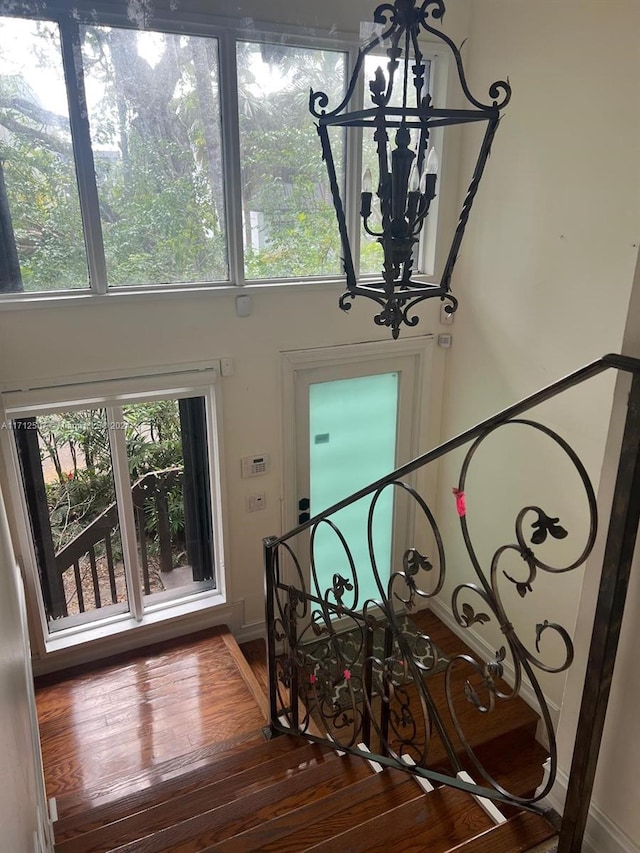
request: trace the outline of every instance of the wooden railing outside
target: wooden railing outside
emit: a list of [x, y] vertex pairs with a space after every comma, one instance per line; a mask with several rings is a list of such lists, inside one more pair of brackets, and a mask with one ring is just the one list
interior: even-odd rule
[[[117, 586], [118, 562], [114, 557], [114, 536], [119, 523], [117, 506], [115, 502], [108, 507], [76, 537], [55, 555], [55, 569], [61, 578], [72, 568], [79, 613], [83, 613], [88, 609], [99, 609], [104, 606], [100, 589], [98, 561], [104, 556], [108, 576], [110, 604], [118, 604], [120, 598]], [[159, 563], [161, 572], [170, 572], [173, 565], [168, 496], [172, 489], [183, 484], [183, 470], [179, 467], [145, 474], [135, 482], [131, 489], [140, 555], [144, 592], [150, 595], [151, 588], [148, 547], [147, 541], [149, 522], [145, 509], [152, 500], [159, 551]], [[92, 592], [94, 601], [93, 608], [86, 600], [87, 591]], [[90, 584], [85, 582], [88, 561]], [[104, 555], [97, 552], [104, 545]]]

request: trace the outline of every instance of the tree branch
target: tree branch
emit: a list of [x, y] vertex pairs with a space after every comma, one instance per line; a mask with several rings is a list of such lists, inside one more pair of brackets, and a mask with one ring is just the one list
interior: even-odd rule
[[72, 145], [56, 138], [45, 132], [21, 123], [7, 114], [0, 113], [0, 125], [4, 126], [7, 130], [16, 135], [26, 137], [31, 143], [38, 143], [43, 145], [50, 150], [63, 155], [69, 159], [73, 159], [73, 150]]

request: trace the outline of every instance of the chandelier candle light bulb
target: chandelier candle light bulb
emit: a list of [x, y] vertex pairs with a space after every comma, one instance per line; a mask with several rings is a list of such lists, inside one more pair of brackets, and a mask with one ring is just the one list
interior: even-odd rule
[[439, 167], [439, 160], [436, 150], [432, 147], [429, 152], [426, 163], [424, 178], [424, 186], [423, 193], [430, 202], [435, 197], [437, 178]]
[[418, 209], [418, 205], [420, 201], [420, 188], [421, 178], [416, 160], [414, 161], [409, 179], [408, 195], [407, 202], [407, 217], [410, 224], [415, 221]]
[[417, 162], [418, 161], [414, 160], [409, 179], [409, 192], [418, 192], [420, 187], [420, 181], [421, 177]]
[[372, 177], [370, 169], [368, 167], [363, 174], [362, 182], [361, 205], [360, 215], [365, 221], [371, 216], [372, 188]]
[[429, 174], [437, 175], [439, 168], [439, 161], [438, 157], [437, 152], [434, 147], [431, 147], [427, 158], [426, 167], [426, 173]]

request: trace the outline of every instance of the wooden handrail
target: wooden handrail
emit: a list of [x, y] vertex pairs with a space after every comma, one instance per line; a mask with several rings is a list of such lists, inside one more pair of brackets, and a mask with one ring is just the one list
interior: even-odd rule
[[[55, 555], [55, 568], [60, 577], [72, 566], [79, 610], [82, 614], [86, 610], [80, 562], [88, 554], [89, 558], [95, 608], [102, 607], [95, 546], [104, 541], [111, 600], [112, 605], [118, 603], [115, 565], [113, 557], [112, 534], [119, 520], [117, 503], [114, 501], [79, 534]], [[140, 538], [144, 594], [150, 594], [150, 582], [145, 535], [145, 524], [144, 503], [151, 497], [155, 498], [155, 504], [160, 550], [160, 571], [172, 571], [172, 561], [167, 492], [182, 481], [184, 470], [176, 467], [147, 473], [138, 479], [131, 488], [131, 493], [138, 534]]]
[[[102, 540], [118, 523], [117, 503], [114, 501], [81, 532], [62, 549], [56, 553], [56, 569], [61, 573], [65, 571], [88, 552], [90, 548]], [[133, 484], [131, 491], [134, 506], [142, 506], [151, 488], [160, 484], [164, 491], [174, 485], [177, 480], [181, 478], [183, 472], [181, 468], [171, 468], [147, 473]]]

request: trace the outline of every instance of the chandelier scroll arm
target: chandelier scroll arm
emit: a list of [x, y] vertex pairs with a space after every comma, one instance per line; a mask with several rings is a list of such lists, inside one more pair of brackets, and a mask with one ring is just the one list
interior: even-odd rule
[[363, 226], [366, 233], [373, 237], [378, 238], [383, 236], [383, 232], [379, 232], [373, 231], [370, 227], [368, 223], [368, 218], [363, 218]]
[[372, 292], [363, 292], [361, 288], [357, 293], [350, 290], [347, 291], [342, 294], [339, 299], [339, 306], [342, 310], [347, 311], [351, 310], [352, 306], [352, 302], [345, 301], [348, 299], [354, 300], [357, 295], [364, 295], [376, 302], [381, 308], [385, 308], [386, 301], [381, 297]]
[[[511, 99], [512, 91], [509, 81], [500, 80], [493, 82], [489, 88], [489, 95], [494, 101], [490, 104], [485, 104], [474, 97], [467, 82], [460, 49], [452, 39], [445, 33], [432, 27], [425, 21], [422, 25], [425, 30], [446, 44], [452, 52], [455, 61], [459, 81], [464, 94], [468, 101], [481, 111], [487, 111], [495, 109], [502, 110], [507, 106]], [[503, 98], [499, 100], [501, 92]]]
[[443, 21], [446, 11], [444, 0], [424, 0], [420, 10], [421, 19], [423, 23], [429, 14], [428, 10], [431, 5], [435, 7], [430, 13], [432, 18]]
[[[365, 45], [359, 48], [347, 90], [343, 99], [336, 108], [326, 111], [329, 100], [327, 94], [321, 91], [315, 91], [310, 87], [309, 108], [312, 115], [317, 118], [337, 116], [343, 111], [351, 100], [355, 91], [365, 59], [374, 49], [392, 37], [397, 28], [397, 24], [393, 23], [386, 31], [374, 37]], [[385, 23], [385, 19], [382, 19], [376, 23]], [[321, 108], [316, 110], [316, 105]]]
[[317, 125], [317, 131], [321, 141], [323, 156], [326, 164], [335, 211], [342, 245], [344, 270], [348, 287], [354, 287], [356, 283], [356, 276], [349, 241], [345, 214], [340, 195], [335, 165], [329, 139], [328, 128], [322, 124]]

